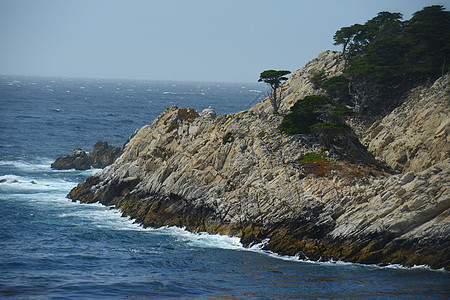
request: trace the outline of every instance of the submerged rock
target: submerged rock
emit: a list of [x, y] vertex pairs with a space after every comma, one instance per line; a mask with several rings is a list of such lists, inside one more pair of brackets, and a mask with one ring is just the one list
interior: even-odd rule
[[79, 148], [74, 148], [71, 152], [60, 157], [55, 160], [51, 165], [51, 169], [62, 170], [72, 169], [81, 170], [85, 170], [89, 169], [91, 165], [91, 161], [89, 157], [86, 152]]

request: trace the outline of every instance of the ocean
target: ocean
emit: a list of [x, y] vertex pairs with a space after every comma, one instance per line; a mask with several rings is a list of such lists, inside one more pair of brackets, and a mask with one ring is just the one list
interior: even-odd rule
[[220, 115], [250, 108], [264, 97], [267, 89], [264, 85], [256, 83], [175, 82], [157, 81], [56, 78], [10, 76], [2, 75], [0, 79], [0, 298], [23, 299], [249, 299], [325, 299], [334, 298], [357, 299], [448, 299], [450, 295], [450, 274], [443, 270], [432, 270], [425, 266], [406, 268], [395, 265], [381, 267], [339, 262], [321, 262], [301, 261], [294, 257], [283, 257], [264, 251], [257, 245], [249, 249], [242, 247], [238, 238], [205, 234], [192, 234], [180, 228], [169, 227], [145, 229], [113, 209], [97, 204], [83, 204], [69, 200], [65, 196], [78, 183], [97, 170], [80, 171], [72, 170], [60, 171], [51, 169], [50, 164], [58, 157], [77, 147], [89, 151], [98, 140], [107, 141], [110, 145], [121, 146], [136, 129], [148, 124], [169, 106], [192, 107], [200, 111], [210, 106]]

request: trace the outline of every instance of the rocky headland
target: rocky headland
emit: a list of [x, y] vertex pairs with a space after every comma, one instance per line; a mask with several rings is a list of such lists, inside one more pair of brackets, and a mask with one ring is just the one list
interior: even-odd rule
[[[112, 205], [145, 226], [178, 226], [194, 232], [218, 233], [240, 237], [245, 246], [263, 242], [265, 250], [312, 260], [339, 260], [371, 264], [401, 264], [406, 266], [423, 265], [450, 270], [450, 190], [449, 91], [450, 75], [439, 78], [434, 84], [414, 88], [402, 105], [370, 126], [355, 119], [348, 122], [354, 130], [335, 134], [324, 141], [311, 134], [286, 135], [278, 129], [282, 116], [274, 115], [267, 99], [249, 110], [217, 117], [210, 109], [198, 114], [194, 109], [170, 107], [151, 123], [135, 132], [124, 147], [123, 153], [113, 164], [90, 176], [69, 193], [69, 199], [90, 203], [99, 202], [105, 205]], [[281, 111], [285, 111], [303, 96], [324, 93], [319, 89], [314, 89], [310, 80], [318, 71], [325, 71], [328, 76], [339, 74], [344, 67], [339, 52], [326, 51], [294, 73], [284, 84]]]

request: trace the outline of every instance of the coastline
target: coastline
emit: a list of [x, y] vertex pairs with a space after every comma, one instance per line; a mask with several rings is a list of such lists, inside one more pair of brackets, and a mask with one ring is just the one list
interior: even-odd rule
[[[187, 120], [180, 120], [183, 109], [171, 106], [150, 125], [142, 127], [127, 144], [121, 157], [101, 172], [94, 174], [71, 191], [67, 197], [87, 203], [99, 202], [105, 205], [112, 205], [145, 227], [177, 226], [193, 232], [205, 232], [239, 237], [245, 248], [269, 239], [263, 249], [282, 255], [317, 261], [338, 260], [367, 264], [400, 264], [405, 266], [428, 265], [432, 268], [450, 270], [449, 245], [448, 237], [450, 232], [449, 159], [445, 155], [431, 164], [414, 161], [415, 171], [405, 169], [400, 175], [383, 168], [352, 134], [337, 136], [334, 151], [341, 156], [331, 157], [324, 176], [302, 171], [299, 161], [302, 153], [321, 152], [322, 145], [310, 137], [303, 135], [290, 136], [279, 133], [277, 129], [281, 117], [269, 113], [270, 106], [266, 100], [245, 111], [213, 118], [203, 114]], [[339, 53], [325, 52], [294, 74], [286, 83], [283, 108], [287, 109], [292, 101], [302, 96], [315, 93], [309, 81], [313, 73], [323, 69], [332, 74], [340, 73]], [[449, 75], [440, 87], [427, 88], [435, 99], [447, 98]], [[376, 132], [383, 134], [383, 128], [372, 131], [373, 138], [369, 142], [376, 140], [386, 141], [393, 137], [382, 139]], [[435, 139], [445, 141], [446, 115], [440, 124], [444, 124], [444, 135], [434, 128], [438, 132]], [[230, 131], [234, 138], [232, 142], [226, 144], [222, 139]], [[412, 103], [418, 107], [425, 107], [422, 103]]]

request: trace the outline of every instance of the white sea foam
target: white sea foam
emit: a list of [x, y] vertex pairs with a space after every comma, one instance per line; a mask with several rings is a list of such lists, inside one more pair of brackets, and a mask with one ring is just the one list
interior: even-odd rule
[[36, 178], [14, 175], [4, 175], [0, 177], [0, 191], [17, 194], [27, 194], [47, 192], [54, 192], [65, 193], [76, 185], [76, 182], [67, 181], [60, 179], [60, 180]]
[[48, 158], [39, 158], [32, 161], [24, 160], [26, 159], [20, 160], [0, 160], [0, 167], [12, 167], [21, 170], [29, 172], [52, 172], [67, 173], [71, 173], [76, 172], [76, 174], [87, 175], [98, 170], [93, 168], [86, 170], [77, 170], [73, 169], [67, 170], [55, 170], [51, 169], [51, 164], [55, 161]]
[[443, 269], [436, 270], [424, 265], [421, 266], [407, 267], [399, 265], [388, 265], [384, 266], [360, 264], [338, 260], [317, 261], [306, 259], [301, 259], [298, 255], [292, 256], [284, 256], [262, 248], [269, 242], [269, 239], [264, 239], [261, 243], [252, 245], [246, 249], [242, 244], [239, 238], [216, 234], [200, 233], [192, 233], [183, 228], [172, 226], [166, 226], [159, 228], [145, 228], [136, 223], [132, 219], [122, 217], [120, 211], [106, 207], [100, 204], [81, 204], [84, 206], [89, 206], [93, 209], [89, 211], [84, 210], [76, 211], [69, 213], [61, 214], [60, 217], [76, 217], [81, 219], [94, 221], [97, 227], [104, 228], [110, 228], [116, 230], [142, 231], [151, 233], [153, 235], [167, 235], [175, 238], [178, 242], [186, 244], [191, 247], [208, 248], [226, 249], [230, 250], [247, 251], [269, 256], [277, 259], [301, 263], [315, 264], [331, 266], [337, 266], [379, 268], [386, 268], [407, 270], [418, 269], [448, 272]]
[[154, 229], [153, 231], [174, 236], [177, 240], [177, 241], [186, 243], [190, 246], [205, 248], [214, 248], [236, 250], [243, 250], [245, 249], [241, 243], [239, 238], [216, 234], [200, 233], [193, 233], [188, 231], [183, 228], [176, 227], [163, 227], [158, 229]]
[[181, 228], [173, 226], [166, 226], [158, 228], [146, 228], [136, 223], [131, 218], [122, 217], [120, 211], [100, 204], [83, 204], [76, 202], [80, 209], [73, 210], [69, 212], [65, 212], [58, 215], [61, 218], [69, 218], [92, 223], [95, 227], [123, 231], [138, 231], [147, 232], [153, 235], [165, 235], [170, 236], [180, 243], [184, 243], [192, 247], [225, 249], [238, 250], [247, 250], [241, 243], [239, 238], [216, 234], [200, 233], [193, 233]]
[[412, 267], [408, 267], [397, 264], [389, 264], [384, 266], [373, 264], [362, 264], [351, 262], [347, 262], [339, 260], [335, 260], [331, 259], [326, 261], [315, 261], [313, 260], [300, 258], [299, 255], [291, 256], [281, 255], [273, 252], [269, 250], [263, 250], [264, 246], [269, 242], [269, 239], [265, 239], [259, 244], [252, 245], [248, 248], [244, 248], [245, 250], [262, 254], [278, 259], [295, 262], [313, 264], [333, 266], [340, 266], [369, 268], [386, 269], [392, 269], [409, 270], [416, 269], [432, 271], [444, 272], [448, 272], [444, 268], [438, 269], [433, 269], [429, 266], [425, 265], [415, 265]]
[[0, 166], [11, 166], [15, 168], [23, 170], [36, 171], [47, 171], [51, 169], [50, 166], [53, 161], [49, 159], [41, 158], [43, 159], [36, 159], [35, 161], [29, 162], [31, 161], [21, 160], [0, 160]]

